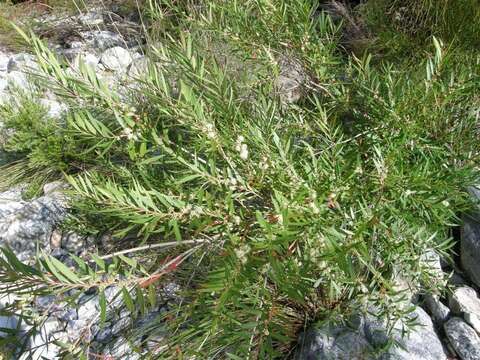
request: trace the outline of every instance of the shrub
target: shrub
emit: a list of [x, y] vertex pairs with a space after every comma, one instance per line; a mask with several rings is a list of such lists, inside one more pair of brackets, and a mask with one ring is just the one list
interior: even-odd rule
[[371, 0], [360, 6], [358, 10], [367, 25], [375, 35], [376, 39], [371, 46], [390, 60], [397, 58], [413, 58], [416, 62], [423, 54], [423, 50], [430, 41], [431, 36], [435, 36], [441, 39], [446, 43], [451, 44], [465, 51], [475, 49], [479, 44], [478, 32], [480, 31], [480, 9], [476, 0], [446, 0], [436, 1], [432, 0], [410, 1], [384, 0]]
[[[37, 54], [50, 88], [71, 107], [61, 123], [44, 122], [41, 110], [27, 117], [1, 109], [16, 135], [10, 139], [6, 150], [21, 151], [22, 162], [2, 168], [2, 174], [23, 174], [17, 179], [29, 180], [31, 167], [50, 174], [41, 181], [63, 178], [71, 184], [72, 220], [91, 233], [111, 231], [124, 247], [134, 246], [128, 257], [116, 254], [111, 265], [93, 255], [90, 264], [78, 259], [78, 275], [47, 257], [32, 268], [18, 265], [9, 252], [7, 260], [0, 262], [0, 279], [9, 292], [25, 290], [62, 293], [71, 288], [103, 288], [114, 281], [125, 286], [122, 295], [128, 309], [136, 315], [144, 311], [163, 281], [174, 279], [183, 287], [183, 302], [167, 317], [171, 335], [153, 356], [168, 358], [196, 356], [204, 358], [261, 359], [284, 357], [292, 352], [298, 332], [315, 321], [345, 316], [369, 304], [377, 306], [388, 320], [402, 319], [407, 312], [401, 300], [408, 295], [397, 287], [398, 275], [415, 284], [420, 279], [432, 289], [438, 286], [423, 267], [419, 257], [431, 247], [445, 254], [452, 245], [448, 226], [458, 221], [456, 214], [469, 206], [463, 189], [478, 179], [477, 107], [478, 72], [472, 59], [456, 59], [435, 38], [434, 49], [421, 64], [406, 70], [392, 65], [372, 66], [370, 57], [342, 59], [337, 51], [338, 30], [325, 15], [314, 16], [315, 3], [305, 0], [271, 1], [254, 0], [239, 2], [223, 1], [191, 7], [187, 2], [151, 2], [150, 14], [152, 23], [161, 16], [169, 33], [151, 34], [162, 42], [149, 45], [150, 65], [145, 77], [131, 84], [131, 93], [121, 94], [101, 83], [91, 69], [82, 65], [80, 80], [63, 70], [45, 46], [35, 36], [25, 36]], [[293, 56], [309, 74], [308, 93], [299, 103], [282, 103], [275, 87], [281, 56]], [[221, 63], [211, 48], [230, 48], [236, 59]], [[164, 321], [151, 324], [144, 334], [152, 337], [164, 331]], [[155, 244], [140, 257], [137, 246]], [[22, 146], [24, 137], [35, 139], [28, 147]], [[45, 131], [52, 136], [37, 136]]]

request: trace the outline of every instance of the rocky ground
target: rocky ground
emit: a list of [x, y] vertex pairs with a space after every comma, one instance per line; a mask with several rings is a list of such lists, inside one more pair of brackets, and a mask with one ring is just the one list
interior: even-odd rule
[[[432, 251], [425, 256], [425, 263], [442, 279], [447, 280], [451, 290], [445, 295], [425, 294], [413, 284], [410, 301], [406, 306], [415, 306], [410, 315], [420, 325], [407, 336], [402, 336], [402, 329], [398, 325], [391, 336], [399, 343], [380, 356], [371, 355], [385, 347], [389, 341], [386, 325], [375, 316], [375, 308], [370, 306], [368, 314], [358, 313], [342, 325], [326, 324], [313, 328], [301, 335], [296, 360], [325, 359], [420, 359], [425, 360], [458, 359], [467, 360], [480, 359], [480, 300], [478, 296], [480, 285], [480, 207], [478, 212], [464, 216], [460, 242], [460, 257], [455, 265], [449, 264]], [[86, 341], [91, 343], [90, 351], [92, 358], [98, 355], [111, 356], [115, 359], [139, 359], [147, 352], [155, 349], [156, 343], [153, 339], [145, 342], [140, 338], [128, 343], [124, 335], [125, 330], [147, 325], [178, 300], [174, 283], [159, 295], [158, 309], [135, 321], [116, 299], [119, 289], [113, 285], [105, 291], [110, 305], [109, 318], [104, 326], [97, 325], [100, 312], [99, 298], [94, 289], [76, 295], [77, 307], [62, 305], [52, 296], [37, 297], [29, 305], [41, 325], [35, 329], [30, 324], [19, 322], [18, 316], [0, 316], [0, 327], [19, 330], [19, 344], [25, 344], [24, 355], [16, 354], [19, 359], [56, 359], [62, 351], [54, 342], [72, 343]], [[83, 238], [74, 233], [62, 231], [58, 228], [67, 211], [61, 183], [53, 183], [45, 186], [42, 196], [31, 200], [22, 200], [22, 189], [13, 189], [0, 194], [0, 244], [9, 246], [23, 262], [33, 261], [37, 249], [50, 253], [59, 260], [70, 266], [68, 254], [73, 253], [81, 257], [96, 250], [98, 239]], [[142, 52], [141, 39], [109, 30], [114, 22], [110, 12], [92, 11], [80, 16], [68, 18], [68, 24], [76, 28], [75, 36], [65, 37], [51, 46], [59, 56], [68, 61], [72, 72], [76, 72], [81, 60], [95, 69], [99, 77], [113, 86], [123, 86], [128, 80], [139, 76], [147, 65], [146, 59]], [[12, 53], [0, 52], [0, 102], [10, 101], [18, 89], [28, 90], [32, 85], [28, 75], [39, 67], [34, 57], [26, 53]], [[298, 97], [298, 78], [303, 78], [299, 70], [289, 65], [290, 72], [282, 72], [278, 86], [286, 91], [285, 100], [294, 102]], [[52, 117], [58, 117], [66, 108], [52, 93], [44, 92], [40, 100], [49, 110]], [[47, 18], [55, 26], [64, 27], [66, 19]], [[136, 24], [123, 18], [123, 28], [135, 28]], [[471, 196], [480, 201], [480, 190], [471, 188]], [[16, 299], [3, 298], [0, 305], [5, 307]]]
[[[393, 347], [381, 356], [368, 355], [382, 349], [388, 342], [386, 326], [375, 317], [375, 308], [370, 308], [366, 315], [358, 314], [342, 325], [327, 324], [307, 331], [300, 338], [300, 350], [297, 354], [297, 359], [408, 359], [456, 359], [467, 360], [480, 359], [480, 300], [478, 296], [480, 283], [478, 278], [480, 259], [479, 245], [480, 241], [480, 208], [475, 212], [464, 215], [460, 241], [461, 249], [459, 258], [455, 259], [458, 266], [449, 264], [432, 251], [425, 256], [426, 264], [441, 278], [447, 280], [448, 289], [445, 295], [422, 293], [421, 287], [411, 291], [410, 303], [405, 306], [415, 306], [409, 317], [416, 320], [419, 326], [406, 336], [402, 336], [402, 328], [398, 325], [394, 330], [392, 336], [399, 346]], [[474, 201], [480, 201], [480, 190], [471, 187], [470, 192]]]

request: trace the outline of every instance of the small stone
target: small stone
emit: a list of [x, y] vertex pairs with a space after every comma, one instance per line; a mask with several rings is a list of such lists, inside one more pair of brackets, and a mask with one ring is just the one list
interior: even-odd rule
[[449, 308], [441, 302], [438, 295], [427, 294], [424, 299], [426, 308], [431, 315], [433, 320], [437, 326], [440, 326], [448, 319], [450, 312]]
[[282, 57], [279, 62], [280, 74], [275, 81], [275, 86], [282, 102], [286, 104], [298, 102], [304, 94], [304, 85], [308, 78], [300, 63], [293, 59], [286, 57]]
[[455, 351], [462, 360], [476, 360], [480, 359], [480, 339], [475, 330], [460, 318], [456, 317], [453, 317], [445, 323], [444, 328], [447, 336], [451, 344]]
[[78, 316], [80, 320], [84, 319], [89, 320], [93, 319], [98, 313], [100, 307], [99, 303], [98, 296], [94, 295], [93, 296], [89, 295], [81, 295], [78, 301], [79, 306], [78, 309]]
[[66, 185], [64, 182], [60, 181], [54, 181], [44, 185], [43, 190], [44, 194], [47, 195], [52, 194], [56, 192], [61, 192], [64, 188], [65, 190]]
[[118, 46], [108, 49], [102, 54], [101, 59], [102, 64], [109, 70], [121, 72], [122, 71], [126, 71], [128, 67], [132, 62], [132, 58], [128, 50]]
[[68, 258], [68, 252], [67, 252], [61, 248], [55, 248], [51, 251], [50, 255], [60, 261], [63, 262]]
[[79, 16], [79, 20], [82, 25], [89, 26], [94, 26], [103, 24], [103, 15], [101, 12], [97, 11], [90, 11], [85, 14], [83, 14]]
[[103, 51], [110, 48], [123, 45], [124, 41], [120, 35], [116, 33], [108, 31], [92, 31], [81, 34], [84, 38], [91, 39], [94, 49], [98, 51]]
[[78, 315], [76, 310], [74, 309], [65, 309], [55, 314], [59, 320], [61, 320], [68, 323], [68, 322], [76, 320], [78, 320]]
[[27, 261], [35, 255], [38, 246], [47, 250], [49, 246], [51, 233], [65, 214], [65, 210], [58, 200], [50, 196], [44, 196], [30, 201], [8, 201], [4, 203], [0, 200], [0, 242], [4, 245], [8, 245], [18, 256], [22, 255]]
[[56, 249], [61, 247], [61, 245], [62, 235], [60, 231], [56, 230], [54, 230], [50, 238], [50, 245], [51, 249]]
[[[391, 336], [400, 346], [392, 347], [380, 359], [387, 360], [393, 359], [398, 360], [448, 360], [443, 347], [435, 331], [432, 321], [426, 312], [421, 307], [416, 307], [414, 311], [407, 316], [416, 322], [419, 326], [412, 328], [408, 334], [402, 334], [402, 327], [397, 323], [393, 330]], [[371, 315], [367, 315], [364, 324], [364, 329], [367, 340], [377, 349], [381, 348], [386, 345], [389, 337], [384, 323]]]
[[373, 351], [373, 349], [364, 336], [358, 331], [342, 325], [337, 326], [326, 324], [317, 329], [310, 330], [300, 336], [298, 352], [295, 359], [299, 360], [334, 359], [355, 359], [360, 360]]
[[452, 312], [456, 315], [461, 316], [463, 315], [464, 319], [480, 334], [480, 301], [475, 290], [467, 286], [463, 286], [454, 290], [450, 297], [449, 302], [450, 308]]
[[62, 236], [62, 248], [68, 252], [70, 253], [74, 253], [76, 254], [81, 252], [85, 246], [85, 238], [75, 233], [70, 232]]
[[77, 49], [82, 49], [85, 45], [82, 41], [78, 41], [75, 40], [71, 41], [70, 41], [68, 45], [69, 45], [70, 49], [74, 49], [79, 50]]

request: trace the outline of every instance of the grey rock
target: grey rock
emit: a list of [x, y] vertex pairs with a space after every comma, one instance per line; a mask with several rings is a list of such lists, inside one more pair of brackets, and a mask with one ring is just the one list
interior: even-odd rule
[[[120, 336], [115, 342], [110, 345], [109, 355], [116, 359], [137, 360], [141, 358], [140, 354], [139, 354], [132, 349], [132, 347], [126, 339]], [[137, 345], [139, 344], [134, 344]]]
[[35, 300], [35, 307], [38, 311], [42, 312], [50, 310], [54, 305], [56, 299], [54, 295], [46, 295], [42, 296], [38, 296]]
[[100, 307], [99, 300], [97, 295], [84, 295], [79, 298], [78, 303], [79, 304], [78, 311], [78, 316], [79, 320], [91, 320], [95, 318], [95, 316], [99, 314]]
[[72, 342], [76, 341], [81, 337], [85, 337], [85, 336], [88, 331], [89, 322], [87, 320], [83, 319], [80, 319], [76, 320], [72, 320], [67, 323], [66, 330], [65, 329], [67, 336], [68, 340]]
[[130, 77], [137, 78], [141, 78], [147, 75], [148, 71], [149, 63], [147, 58], [143, 56], [136, 58], [134, 57], [131, 65], [129, 69], [128, 74]]
[[461, 316], [463, 315], [464, 319], [480, 334], [480, 301], [475, 290], [467, 286], [463, 286], [458, 288], [454, 290], [450, 297], [449, 302], [450, 308], [455, 315]]
[[121, 72], [122, 71], [127, 71], [128, 66], [132, 63], [132, 58], [128, 50], [118, 46], [108, 49], [102, 54], [101, 59], [102, 64], [109, 70]]
[[126, 316], [122, 317], [114, 323], [111, 329], [111, 331], [113, 335], [117, 335], [119, 334], [128, 327], [131, 323], [131, 319], [129, 316]]
[[455, 351], [462, 360], [476, 360], [480, 359], [480, 339], [475, 330], [460, 318], [456, 317], [453, 317], [445, 323], [444, 328], [449, 341]]
[[169, 282], [164, 285], [161, 290], [161, 294], [163, 299], [168, 300], [180, 300], [180, 295], [181, 287], [177, 284], [173, 282]]
[[[14, 332], [14, 331], [19, 330], [19, 321], [17, 317], [13, 316], [1, 315], [0, 318], [0, 329], [10, 330]], [[0, 338], [2, 338], [11, 335], [11, 333], [9, 332], [0, 330]]]
[[441, 326], [448, 318], [450, 314], [450, 309], [440, 301], [440, 299], [438, 295], [431, 294], [427, 294], [424, 298], [425, 307], [426, 307], [428, 311], [431, 315], [432, 319], [437, 326]]
[[35, 56], [24, 53], [20, 53], [22, 54], [17, 54], [11, 57], [10, 57], [9, 61], [7, 65], [7, 72], [22, 71], [20, 72], [35, 70], [39, 68], [39, 66], [35, 59]]
[[442, 344], [435, 331], [432, 321], [426, 312], [421, 307], [417, 307], [409, 316], [411, 319], [415, 319], [418, 325], [406, 335], [402, 337], [402, 332], [400, 327], [396, 327], [392, 334], [393, 339], [401, 346], [395, 346], [390, 348], [387, 353], [381, 356], [381, 360], [446, 360], [447, 356]]
[[[461, 240], [460, 253], [461, 263], [464, 270], [473, 282], [478, 286], [480, 286], [480, 210], [478, 206], [476, 206], [475, 210], [469, 214], [463, 215], [463, 222], [461, 230]], [[471, 187], [468, 189], [473, 201], [480, 201], [480, 190], [475, 187]]]
[[66, 183], [61, 181], [54, 181], [44, 185], [43, 190], [44, 195], [48, 195], [53, 194], [57, 192], [61, 192], [60, 193], [66, 188]]
[[94, 26], [103, 24], [103, 16], [102, 12], [93, 10], [95, 11], [90, 11], [84, 14], [80, 15], [78, 19], [82, 25], [89, 26]]
[[36, 360], [53, 359], [57, 358], [61, 348], [54, 344], [53, 343], [54, 337], [54, 333], [62, 329], [62, 325], [58, 320], [50, 318], [43, 325], [30, 339], [29, 349], [26, 353], [22, 354], [21, 360]]
[[66, 111], [67, 107], [63, 104], [57, 101], [48, 99], [40, 99], [40, 104], [46, 108], [48, 112], [47, 113], [48, 116], [52, 118], [60, 118], [62, 114]]
[[85, 238], [75, 233], [71, 232], [68, 233], [63, 235], [62, 238], [62, 248], [68, 252], [70, 253], [74, 253], [76, 254], [80, 252], [84, 249], [86, 243]]
[[166, 336], [164, 335], [157, 335], [159, 336], [154, 336], [149, 338], [147, 341], [146, 346], [148, 350], [154, 354], [164, 349], [165, 345], [165, 340]]
[[448, 285], [455, 287], [460, 287], [468, 284], [467, 280], [462, 277], [461, 275], [454, 271], [448, 279]]
[[101, 343], [103, 343], [105, 344], [109, 342], [113, 339], [113, 335], [112, 330], [110, 323], [105, 323], [103, 328], [98, 331], [95, 337], [95, 340]]
[[[408, 316], [419, 324], [403, 337], [402, 328], [398, 324], [389, 335], [386, 325], [376, 317], [369, 314], [365, 316], [353, 326], [339, 326], [325, 325], [318, 329], [307, 332], [300, 339], [300, 349], [296, 356], [297, 360], [349, 359], [414, 360], [446, 360], [447, 358], [441, 342], [435, 332], [431, 319], [423, 309], [418, 307]], [[395, 341], [399, 346], [390, 347], [386, 353], [378, 354], [391, 340]]]
[[6, 76], [2, 76], [1, 78], [0, 76], [0, 92], [2, 92], [8, 89], [9, 81]]
[[10, 56], [4, 53], [1, 53], [0, 51], [0, 72], [4, 72], [8, 71], [8, 64], [10, 60]]
[[422, 267], [427, 271], [434, 281], [439, 282], [443, 282], [445, 277], [444, 273], [442, 269], [440, 256], [436, 251], [432, 249], [428, 249], [426, 252], [421, 255], [420, 259]]
[[280, 74], [275, 81], [275, 86], [282, 102], [285, 103], [294, 103], [300, 100], [305, 90], [305, 85], [308, 80], [308, 76], [300, 63], [294, 59], [284, 56], [279, 61]]
[[38, 198], [31, 201], [15, 200], [4, 199], [5, 193], [0, 194], [0, 245], [8, 245], [17, 255], [22, 254], [28, 261], [28, 257], [33, 257], [36, 251], [37, 246], [47, 249], [49, 245], [49, 240], [52, 232], [57, 223], [65, 216], [64, 200], [58, 197], [54, 194]]
[[89, 31], [91, 32], [86, 32], [81, 35], [88, 40], [92, 45], [95, 50], [99, 51], [103, 51], [110, 48], [118, 46], [124, 45], [124, 41], [120, 35], [116, 33], [108, 31]]
[[76, 54], [72, 62], [72, 66], [76, 69], [80, 69], [80, 64], [82, 63], [94, 69], [96, 68], [100, 61], [100, 58], [95, 54], [91, 52], [85, 51], [86, 52], [81, 52]]
[[64, 309], [55, 314], [56, 317], [60, 320], [67, 323], [71, 321], [78, 320], [78, 317], [77, 310], [73, 309]]
[[18, 89], [22, 91], [27, 91], [31, 88], [29, 87], [31, 86], [25, 73], [20, 71], [15, 70], [8, 73], [5, 78], [8, 83], [7, 90], [10, 91]]
[[354, 328], [350, 328], [346, 326], [325, 325], [317, 329], [308, 331], [301, 335], [299, 342], [299, 351], [296, 355], [297, 360], [350, 360], [363, 360], [373, 351], [373, 347], [368, 342], [361, 332]]

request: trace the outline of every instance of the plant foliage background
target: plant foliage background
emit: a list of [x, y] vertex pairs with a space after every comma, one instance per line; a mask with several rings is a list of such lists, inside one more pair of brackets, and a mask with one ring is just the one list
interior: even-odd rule
[[[75, 270], [42, 253], [33, 267], [19, 263], [7, 248], [0, 260], [1, 291], [32, 296], [39, 293], [65, 294], [71, 288], [103, 290], [113, 282], [125, 286], [119, 296], [131, 313], [142, 314], [155, 304], [155, 292], [173, 279], [182, 286], [182, 300], [175, 311], [139, 330], [152, 337], [168, 328], [170, 334], [151, 358], [206, 358], [257, 359], [284, 358], [294, 353], [297, 334], [316, 322], [340, 318], [373, 304], [387, 320], [401, 319], [408, 311], [401, 300], [407, 293], [397, 286], [399, 276], [413, 284], [421, 282], [428, 291], [441, 286], [421, 265], [421, 255], [433, 248], [448, 256], [454, 245], [450, 228], [458, 224], [457, 215], [470, 207], [464, 189], [478, 180], [479, 58], [474, 53], [479, 16], [466, 25], [450, 12], [451, 8], [468, 18], [474, 14], [472, 1], [415, 1], [415, 7], [392, 0], [371, 0], [342, 20], [328, 15], [316, 0], [175, 1], [153, 0], [140, 3], [147, 39], [148, 71], [121, 94], [104, 85], [89, 66], [81, 66], [80, 77], [70, 75], [35, 34], [16, 29], [41, 62], [39, 85], [50, 88], [70, 106], [62, 121], [51, 119], [31, 94], [23, 94], [17, 103], [2, 105], [0, 112], [8, 136], [3, 148], [16, 160], [0, 169], [0, 183], [5, 187], [28, 182], [30, 196], [37, 195], [44, 183], [59, 179], [68, 182], [71, 213], [66, 226], [88, 234], [112, 233], [112, 250], [133, 249], [120, 255], [91, 254], [91, 259], [75, 259], [79, 266]], [[284, 58], [302, 66], [307, 78], [300, 102], [284, 103], [275, 82]], [[351, 51], [344, 36], [350, 20], [362, 30], [362, 46]], [[65, 347], [66, 357], [86, 356], [81, 344]], [[108, 305], [103, 299], [101, 319], [105, 317]]]

